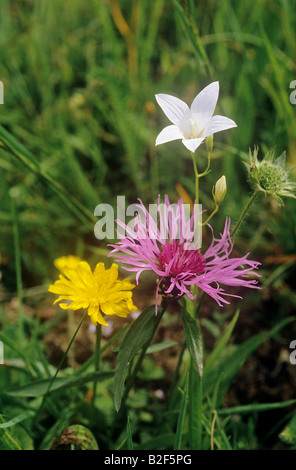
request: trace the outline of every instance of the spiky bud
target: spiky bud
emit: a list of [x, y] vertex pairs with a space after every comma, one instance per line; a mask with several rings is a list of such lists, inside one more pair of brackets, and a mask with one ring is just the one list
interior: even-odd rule
[[279, 205], [283, 205], [283, 197], [289, 197], [296, 198], [296, 183], [290, 180], [291, 170], [286, 168], [286, 154], [284, 151], [279, 157], [275, 157], [275, 151], [274, 149], [267, 152], [261, 161], [258, 160], [258, 147], [255, 147], [252, 153], [250, 149], [250, 164], [247, 165], [249, 173], [249, 177], [252, 184], [258, 189], [266, 194], [271, 196], [276, 199]]

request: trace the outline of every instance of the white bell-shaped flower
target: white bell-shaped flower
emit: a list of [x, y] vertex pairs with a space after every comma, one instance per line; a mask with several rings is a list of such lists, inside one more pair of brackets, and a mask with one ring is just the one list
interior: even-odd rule
[[185, 102], [173, 96], [165, 94], [156, 94], [156, 100], [168, 118], [173, 124], [164, 128], [157, 137], [156, 141], [156, 145], [179, 139], [181, 139], [184, 145], [193, 153], [204, 140], [207, 137], [213, 134], [230, 128], [237, 127], [236, 123], [232, 120], [224, 116], [217, 115], [213, 116], [214, 111], [217, 103], [219, 92], [219, 82], [215, 81], [206, 87], [195, 97], [190, 108]]

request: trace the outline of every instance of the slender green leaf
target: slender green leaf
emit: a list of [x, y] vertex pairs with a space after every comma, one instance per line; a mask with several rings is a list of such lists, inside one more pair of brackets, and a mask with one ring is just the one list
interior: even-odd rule
[[69, 422], [73, 413], [73, 410], [66, 408], [61, 411], [61, 412], [58, 418], [54, 423], [51, 428], [49, 428], [46, 434], [43, 438], [38, 448], [38, 450], [48, 450], [52, 448], [53, 444], [56, 440], [57, 436], [60, 436], [65, 428], [69, 425]]
[[295, 321], [294, 317], [287, 317], [270, 330], [256, 335], [252, 337], [243, 343], [234, 347], [218, 364], [210, 368], [204, 378], [204, 389], [207, 391], [212, 390], [216, 381], [218, 376], [223, 372], [220, 388], [217, 399], [217, 405], [218, 407], [228, 389], [234, 376], [235, 376], [246, 360], [265, 340], [274, 336], [285, 326], [292, 321]]
[[36, 413], [32, 410], [27, 410], [29, 411], [24, 412], [8, 421], [4, 423], [0, 424], [0, 429], [8, 428], [34, 415]]
[[40, 168], [40, 164], [38, 160], [20, 143], [2, 126], [0, 124], [0, 142], [4, 143], [5, 148], [18, 157], [26, 166], [30, 168], [38, 171]]
[[9, 347], [17, 354], [18, 358], [22, 359], [26, 365], [28, 373], [30, 373], [30, 375], [35, 376], [35, 369], [36, 369], [28, 357], [22, 350], [19, 346], [17, 342], [8, 337], [7, 335], [0, 333], [0, 339], [3, 343]]
[[195, 369], [202, 377], [203, 365], [203, 348], [202, 339], [199, 326], [196, 320], [188, 313], [186, 309], [182, 308], [182, 316], [184, 332], [186, 343]]
[[174, 445], [174, 450], [181, 450], [182, 448], [182, 440], [183, 430], [186, 413], [187, 404], [188, 396], [188, 376], [187, 376], [184, 389], [179, 413], [178, 418], [176, 433]]
[[[12, 431], [4, 428], [4, 429], [0, 427], [0, 450], [22, 450], [22, 449], [20, 445], [17, 441]], [[0, 421], [1, 425], [6, 424], [6, 421], [2, 415], [0, 413]]]
[[194, 366], [192, 360], [191, 362], [189, 372], [189, 390], [188, 407], [189, 435], [188, 433], [190, 449], [195, 450], [201, 450], [202, 446], [202, 422], [203, 386], [203, 380], [201, 376]]
[[116, 409], [119, 410], [121, 403], [124, 384], [130, 364], [136, 353], [142, 348], [147, 349], [152, 338], [162, 317], [163, 310], [160, 306], [158, 309], [157, 315], [155, 315], [155, 306], [150, 306], [144, 310], [138, 318], [132, 324], [124, 338], [119, 351], [117, 359], [114, 380], [114, 400]]
[[[104, 380], [109, 378], [113, 376], [113, 371], [99, 372], [101, 371], [87, 374], [83, 376], [63, 377], [57, 377], [54, 381], [49, 392], [50, 393], [74, 386], [78, 387], [84, 385], [89, 382], [95, 380]], [[38, 380], [25, 385], [5, 392], [6, 395], [17, 397], [37, 397], [42, 396], [48, 391], [48, 387], [51, 382], [51, 379], [41, 379], [43, 380]]]
[[223, 415], [229, 416], [227, 415], [237, 414], [252, 413], [272, 410], [282, 408], [293, 405], [296, 403], [296, 399], [293, 400], [290, 400], [281, 402], [267, 403], [260, 403], [248, 405], [235, 406], [235, 407], [220, 409], [218, 413], [222, 416]]
[[175, 438], [175, 434], [171, 433], [173, 434], [169, 434], [159, 435], [156, 437], [145, 442], [141, 443], [141, 445], [136, 445], [135, 443], [135, 450], [154, 450], [156, 449], [161, 450], [165, 450], [172, 447], [174, 444]]
[[234, 316], [220, 339], [217, 343], [213, 350], [209, 355], [205, 363], [204, 369], [204, 373], [211, 368], [219, 356], [226, 345], [229, 339], [230, 338], [239, 316], [239, 310], [237, 310]]
[[150, 354], [165, 350], [166, 349], [174, 346], [179, 343], [175, 342], [177, 341], [168, 341], [166, 342], [158, 343], [154, 345], [149, 346], [147, 350], [147, 354]]
[[127, 450], [133, 450], [133, 445], [132, 432], [130, 423], [130, 419], [128, 416], [127, 425]]
[[296, 416], [295, 414], [279, 435], [280, 439], [287, 444], [290, 445], [294, 446], [294, 450], [296, 446]]
[[41, 168], [40, 169], [39, 163], [29, 152], [10, 135], [11, 134], [0, 125], [0, 140], [4, 145], [4, 150], [9, 152], [19, 159], [30, 171], [44, 181], [47, 186], [57, 195], [80, 220], [88, 224], [91, 223], [91, 225], [96, 221], [92, 213], [82, 204], [67, 191], [64, 187]]
[[191, 43], [197, 59], [203, 73], [206, 69], [210, 67], [210, 63], [207, 57], [207, 55], [201, 41], [198, 28], [193, 18], [186, 11], [178, 0], [173, 0], [174, 2], [175, 8], [182, 23], [185, 31], [188, 36], [188, 38]]

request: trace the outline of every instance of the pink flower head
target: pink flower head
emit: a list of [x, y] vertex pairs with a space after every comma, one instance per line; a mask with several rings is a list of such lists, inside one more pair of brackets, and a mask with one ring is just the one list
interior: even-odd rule
[[[185, 295], [192, 299], [195, 297], [190, 290], [190, 286], [195, 285], [214, 299], [221, 306], [228, 303], [226, 296], [240, 297], [224, 291], [220, 285], [257, 288], [257, 280], [251, 277], [260, 276], [253, 271], [259, 267], [260, 263], [248, 259], [248, 254], [240, 258], [231, 258], [233, 242], [230, 236], [230, 218], [226, 219], [225, 226], [220, 238], [215, 238], [211, 226], [212, 238], [210, 246], [202, 253], [198, 247], [190, 245], [190, 236], [192, 241], [194, 214], [186, 221], [184, 215], [182, 198], [174, 205], [176, 210], [169, 211], [171, 206], [167, 195], [164, 204], [161, 204], [158, 198], [158, 217], [156, 222], [140, 200], [139, 211], [145, 218], [138, 216], [135, 225], [135, 231], [118, 220], [117, 222], [126, 232], [116, 244], [110, 245], [113, 249], [110, 253], [119, 263], [123, 263], [126, 270], [137, 272], [136, 280], [137, 284], [140, 274], [146, 270], [154, 272], [159, 279], [156, 294], [156, 305], [158, 293], [175, 298]], [[169, 212], [170, 218], [166, 217]]]

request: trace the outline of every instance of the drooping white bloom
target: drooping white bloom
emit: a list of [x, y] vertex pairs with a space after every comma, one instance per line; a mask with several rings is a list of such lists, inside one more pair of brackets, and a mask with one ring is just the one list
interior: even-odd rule
[[190, 108], [185, 102], [173, 96], [165, 94], [156, 94], [156, 100], [168, 118], [173, 124], [164, 128], [157, 137], [156, 141], [156, 145], [179, 139], [181, 139], [184, 145], [192, 152], [196, 150], [206, 137], [223, 130], [236, 127], [236, 123], [232, 120], [224, 116], [217, 115], [213, 116], [219, 93], [219, 83], [217, 80], [206, 87], [195, 97]]

